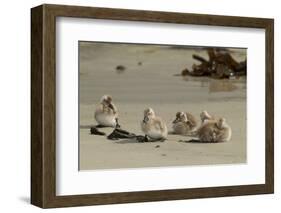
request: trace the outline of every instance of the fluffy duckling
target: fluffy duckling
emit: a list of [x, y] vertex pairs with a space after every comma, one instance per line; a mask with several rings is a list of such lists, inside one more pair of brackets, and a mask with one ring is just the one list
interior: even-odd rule
[[195, 118], [192, 114], [188, 113], [181, 112], [177, 112], [176, 114], [176, 118], [173, 122], [173, 134], [187, 135], [188, 134], [192, 132], [196, 127], [197, 126], [197, 122]]
[[209, 120], [205, 122], [197, 129], [196, 134], [200, 141], [203, 142], [225, 142], [230, 140], [231, 139], [232, 131], [230, 126], [226, 123], [226, 119], [225, 118], [221, 118], [217, 120]]
[[168, 132], [167, 127], [165, 123], [160, 117], [156, 116], [154, 110], [151, 108], [149, 108], [144, 110], [144, 117], [142, 122], [141, 123], [141, 128], [145, 135], [145, 137], [144, 141], [164, 141], [167, 137]]
[[105, 96], [102, 96], [99, 106], [96, 108], [95, 113], [95, 120], [97, 121], [98, 125], [97, 127], [120, 127], [120, 126], [118, 122], [118, 115], [116, 106], [113, 104], [113, 100], [111, 96], [107, 95], [103, 95]]
[[217, 130], [216, 128], [215, 133], [215, 141], [218, 142], [225, 142], [230, 141], [232, 134], [232, 130], [230, 126], [226, 123], [226, 119], [224, 118], [220, 118], [216, 123]]

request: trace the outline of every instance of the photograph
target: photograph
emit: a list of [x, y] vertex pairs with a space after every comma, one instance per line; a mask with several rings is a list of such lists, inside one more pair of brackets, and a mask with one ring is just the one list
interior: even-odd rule
[[159, 167], [194, 166], [211, 166], [227, 164], [247, 164], [247, 98], [247, 48], [239, 47], [223, 47], [176, 45], [172, 44], [143, 44], [85, 41], [78, 41], [79, 63], [79, 122], [78, 126], [79, 136], [79, 171], [88, 170], [98, 170]]
[[220, 13], [215, 6], [206, 12], [165, 9], [157, 8], [160, 4], [150, 9], [143, 7], [115, 7], [42, 4], [31, 8], [30, 28], [30, 108], [30, 186], [28, 190], [31, 204], [41, 208], [52, 208], [129, 203], [137, 203], [222, 197], [268, 194], [274, 194], [274, 22], [274, 18], [261, 17], [257, 14], [243, 14], [239, 6], [239, 13]]

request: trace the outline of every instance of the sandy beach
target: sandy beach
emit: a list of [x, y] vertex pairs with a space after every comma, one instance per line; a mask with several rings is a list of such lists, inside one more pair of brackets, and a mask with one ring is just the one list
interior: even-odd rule
[[[99, 43], [80, 42], [80, 71], [79, 76], [80, 94], [80, 129], [79, 153], [80, 170], [111, 169], [131, 168], [202, 165], [246, 163], [247, 158], [246, 153], [246, 77], [230, 80], [219, 80], [206, 77], [188, 77], [174, 76], [186, 68], [190, 68], [196, 62], [191, 55], [195, 53], [208, 58], [205, 50], [199, 49], [180, 48], [149, 45], [115, 45]], [[89, 128], [84, 127], [96, 124], [94, 117], [94, 110], [103, 94], [110, 94], [113, 98], [115, 104], [118, 108], [119, 118], [122, 129], [141, 135], [140, 123], [143, 118], [143, 110], [148, 107], [152, 107], [155, 111], [167, 124], [169, 131], [172, 127], [172, 122], [177, 111], [185, 111], [193, 113], [199, 121], [199, 115], [202, 110], [206, 110], [211, 114], [221, 117], [225, 117], [233, 132], [231, 141], [223, 143], [187, 143], [178, 141], [192, 139], [186, 136], [168, 135], [168, 139], [164, 142], [140, 143], [132, 139], [122, 139], [115, 141], [109, 140], [103, 136], [91, 135]], [[233, 57], [239, 61], [244, 60], [247, 54], [244, 49], [231, 49]], [[112, 132], [112, 128], [101, 129], [108, 134]], [[118, 65], [125, 66], [124, 70], [115, 70]]]

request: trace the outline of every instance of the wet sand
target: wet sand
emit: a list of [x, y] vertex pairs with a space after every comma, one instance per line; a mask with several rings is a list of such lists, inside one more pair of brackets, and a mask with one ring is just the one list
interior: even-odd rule
[[[174, 76], [186, 67], [191, 69], [192, 64], [197, 62], [192, 59], [192, 54], [197, 53], [207, 58], [205, 51], [201, 49], [172, 48], [168, 47], [131, 45], [111, 45], [82, 42], [80, 46], [80, 142], [80, 170], [132, 168], [174, 166], [246, 163], [246, 78], [231, 80], [217, 80], [204, 77], [186, 77]], [[192, 139], [185, 136], [169, 135], [165, 142], [141, 143], [131, 139], [121, 139], [117, 141], [112, 141], [103, 136], [90, 135], [89, 129], [82, 126], [95, 125], [94, 114], [95, 106], [99, 103], [100, 97], [105, 94], [111, 94], [119, 111], [119, 118], [122, 128], [136, 134], [141, 134], [140, 123], [143, 118], [143, 110], [148, 107], [152, 107], [166, 122], [170, 131], [176, 111], [188, 111], [195, 115], [199, 122], [199, 114], [203, 109], [216, 116], [224, 116], [234, 132], [231, 141], [225, 143], [207, 144], [178, 142], [182, 140]], [[239, 61], [245, 59], [245, 50], [237, 50], [232, 55]], [[112, 132], [112, 128], [100, 129], [108, 134]], [[125, 70], [115, 70], [118, 65], [124, 66]]]

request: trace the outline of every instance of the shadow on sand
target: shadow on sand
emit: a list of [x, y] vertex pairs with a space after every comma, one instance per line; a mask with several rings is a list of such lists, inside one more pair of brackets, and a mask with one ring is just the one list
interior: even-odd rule
[[128, 139], [120, 139], [115, 141], [116, 144], [127, 144], [138, 143], [142, 143], [140, 142], [135, 138], [130, 138]]
[[189, 140], [181, 140], [177, 142], [184, 143], [189, 143], [204, 144], [211, 144], [224, 143], [222, 142], [211, 142], [213, 141], [207, 142], [201, 141], [197, 139], [193, 139]]
[[132, 144], [136, 143], [143, 144], [149, 144], [153, 143], [153, 144], [157, 143], [161, 143], [160, 144], [164, 142], [165, 141], [158, 141], [160, 140], [155, 141], [151, 141], [143, 142], [138, 141], [136, 138], [130, 138], [128, 139], [123, 139], [119, 140], [121, 139], [115, 141], [115, 143], [120, 144]]

